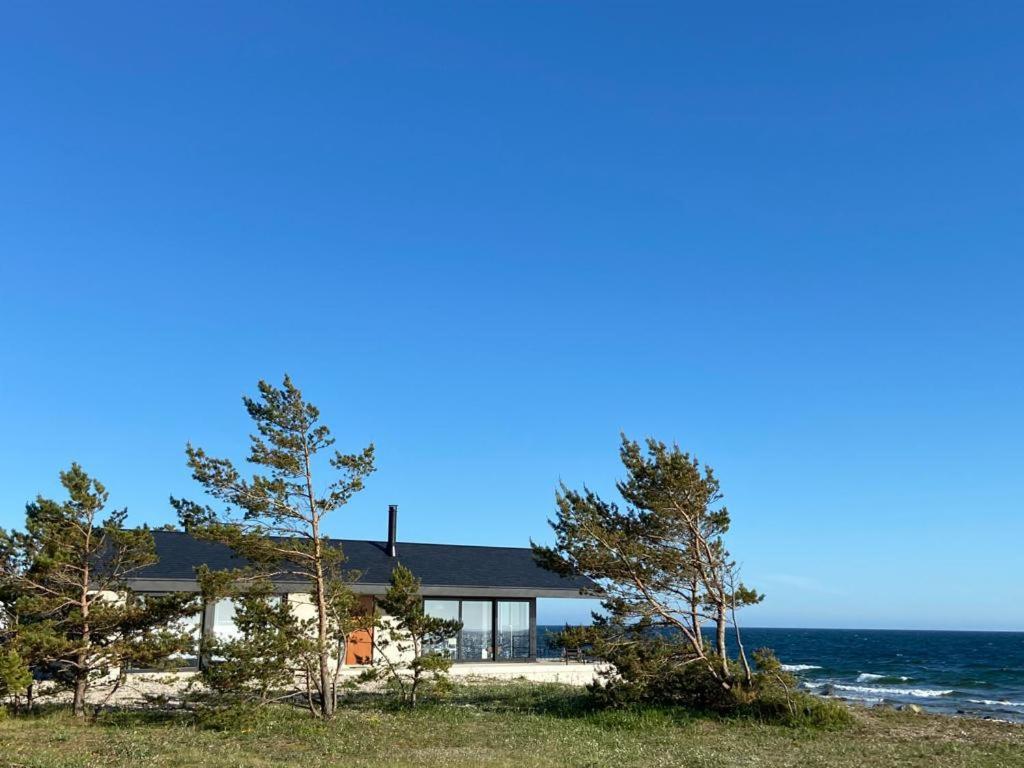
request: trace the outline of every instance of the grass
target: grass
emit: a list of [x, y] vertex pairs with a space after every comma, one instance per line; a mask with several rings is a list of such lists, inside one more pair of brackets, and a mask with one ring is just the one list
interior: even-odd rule
[[582, 692], [554, 685], [515, 684], [499, 686], [461, 686], [443, 702], [428, 704], [414, 711], [395, 710], [375, 698], [361, 698], [344, 706], [333, 723], [319, 723], [300, 711], [279, 706], [227, 729], [197, 726], [190, 714], [136, 711], [107, 713], [93, 725], [77, 723], [63, 711], [0, 720], [0, 766], [59, 768], [110, 766], [204, 766], [209, 768], [271, 766], [453, 766], [615, 766], [707, 766], [717, 768], [733, 766], [963, 766], [973, 768], [1024, 766], [1024, 727], [992, 722], [873, 710], [857, 710], [852, 726], [828, 730], [783, 727], [750, 721], [698, 716], [683, 711], [648, 707], [618, 711], [598, 711], [591, 708]]

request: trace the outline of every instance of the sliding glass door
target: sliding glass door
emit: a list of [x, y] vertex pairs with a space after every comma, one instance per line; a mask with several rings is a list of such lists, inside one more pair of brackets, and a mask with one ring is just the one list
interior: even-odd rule
[[[426, 599], [424, 603], [424, 613], [434, 617], [449, 620], [460, 620], [460, 600], [442, 600]], [[458, 637], [451, 637], [431, 649], [452, 660], [457, 659]]]
[[510, 600], [506, 601], [445, 599], [426, 598], [424, 602], [424, 613], [438, 618], [458, 620], [462, 622], [462, 629], [457, 636], [448, 639], [433, 649], [450, 659], [463, 662], [474, 662], [500, 660], [505, 661], [520, 661], [532, 658], [531, 604], [530, 600]]
[[462, 661], [487, 661], [492, 659], [493, 632], [492, 615], [493, 605], [492, 601], [461, 601], [463, 626], [460, 636], [458, 659]]
[[497, 659], [502, 660], [520, 660], [530, 658], [531, 635], [530, 628], [530, 603], [526, 601], [497, 601]]

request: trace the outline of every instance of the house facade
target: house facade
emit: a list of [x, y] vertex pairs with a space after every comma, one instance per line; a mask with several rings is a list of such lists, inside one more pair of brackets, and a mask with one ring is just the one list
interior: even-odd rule
[[[400, 562], [420, 580], [425, 612], [433, 616], [460, 620], [464, 628], [440, 650], [456, 663], [534, 662], [538, 657], [537, 599], [587, 597], [588, 579], [563, 577], [537, 565], [529, 548], [521, 548], [397, 542], [397, 507], [389, 508], [388, 539], [381, 541], [357, 540], [334, 540], [346, 556], [346, 567], [361, 574], [352, 587], [368, 607], [387, 590], [392, 570]], [[135, 574], [129, 581], [129, 588], [140, 594], [199, 591], [194, 569], [203, 564], [214, 570], [239, 568], [246, 564], [225, 545], [197, 539], [182, 531], [153, 531], [159, 562]], [[194, 620], [194, 632], [230, 638], [234, 631], [232, 601], [209, 602]], [[276, 581], [274, 586], [300, 616], [313, 616], [308, 583]], [[371, 637], [358, 631], [349, 638], [345, 664], [359, 666], [373, 663], [376, 653]]]

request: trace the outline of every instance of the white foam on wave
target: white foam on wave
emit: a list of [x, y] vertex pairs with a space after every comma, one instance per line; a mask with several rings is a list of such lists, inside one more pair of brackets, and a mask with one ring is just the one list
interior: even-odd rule
[[782, 670], [790, 672], [797, 672], [817, 669], [821, 669], [822, 667], [817, 665], [803, 664], [782, 664], [781, 666]]
[[860, 673], [855, 681], [860, 683], [867, 682], [872, 682], [888, 678], [893, 679], [897, 679], [905, 683], [911, 679], [907, 676], [903, 676], [885, 675], [873, 673]]
[[[856, 701], [868, 705], [881, 703], [884, 697], [877, 695], [866, 695], [862, 693], [843, 691], [841, 698], [851, 701]], [[811, 691], [820, 695], [825, 686], [834, 686], [834, 684], [824, 681], [809, 681], [802, 684], [803, 687]]]
[[835, 684], [833, 686], [835, 690], [867, 694], [897, 696], [905, 696], [919, 698], [926, 698], [946, 696], [952, 694], [952, 690], [915, 689], [913, 688], [897, 688]]
[[969, 702], [989, 706], [1001, 706], [1024, 707], [1024, 702], [1016, 702], [1005, 700], [982, 700], [968, 699]]

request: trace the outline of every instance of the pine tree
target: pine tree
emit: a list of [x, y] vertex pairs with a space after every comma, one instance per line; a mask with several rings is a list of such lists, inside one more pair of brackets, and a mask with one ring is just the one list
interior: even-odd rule
[[333, 716], [337, 695], [337, 669], [344, 657], [344, 629], [351, 600], [346, 586], [353, 576], [343, 571], [344, 556], [339, 544], [330, 541], [323, 530], [326, 517], [349, 502], [353, 495], [363, 488], [365, 478], [374, 471], [374, 448], [372, 444], [355, 455], [332, 451], [328, 462], [336, 477], [322, 489], [316, 485], [317, 458], [335, 443], [329, 428], [321, 423], [319, 409], [305, 401], [300, 391], [286, 375], [280, 388], [260, 380], [258, 398], [243, 397], [244, 405], [259, 434], [250, 435], [249, 462], [265, 471], [245, 479], [229, 459], [209, 457], [203, 449], [188, 445], [186, 451], [193, 477], [213, 497], [230, 505], [224, 513], [188, 500], [172, 499], [184, 527], [195, 536], [226, 543], [265, 578], [288, 578], [308, 583], [315, 613], [315, 665], [311, 681], [320, 702], [311, 709], [325, 720]]
[[73, 709], [76, 716], [84, 716], [87, 691], [96, 678], [116, 673], [115, 691], [128, 667], [169, 663], [175, 655], [188, 650], [194, 641], [187, 631], [178, 628], [176, 623], [200, 609], [194, 597], [186, 594], [155, 596], [142, 601], [128, 589], [126, 579], [133, 573], [157, 562], [153, 537], [147, 528], [125, 529], [126, 509], [102, 515], [109, 496], [104, 486], [75, 464], [59, 477], [70, 498], [62, 502], [41, 498], [27, 505], [25, 531], [6, 534], [4, 547], [6, 563], [0, 593], [16, 623], [7, 629], [8, 643], [35, 669], [44, 670], [73, 690]]
[[12, 648], [5, 650], [0, 646], [0, 702], [9, 698], [17, 711], [21, 696], [27, 692], [32, 683], [31, 671], [16, 650]]
[[[749, 686], [752, 678], [735, 618], [737, 609], [759, 602], [763, 597], [739, 581], [737, 568], [723, 542], [731, 521], [714, 471], [676, 447], [648, 438], [645, 449], [623, 435], [619, 454], [627, 474], [616, 486], [626, 507], [602, 499], [589, 488], [577, 493], [563, 485], [557, 495], [557, 517], [551, 523], [557, 539], [554, 547], [533, 546], [538, 562], [560, 573], [585, 575], [596, 582], [607, 614], [596, 623], [604, 630], [601, 648], [616, 655], [619, 666], [637, 666], [639, 674], [649, 675], [651, 669], [640, 670], [639, 642], [653, 640], [642, 652], [649, 663], [670, 674], [697, 662], [723, 690], [731, 690], [738, 680], [726, 650], [727, 627], [732, 624], [739, 645], [740, 683]], [[714, 627], [713, 643], [705, 642], [704, 625]]]
[[[374, 642], [380, 652], [381, 664], [389, 679], [398, 689], [404, 703], [415, 708], [423, 684], [428, 681], [437, 682], [444, 679], [453, 662], [437, 650], [449, 639], [457, 635], [462, 627], [461, 621], [438, 618], [425, 614], [420, 582], [407, 567], [399, 564], [393, 570], [388, 591], [377, 603], [385, 615], [379, 619]], [[367, 677], [375, 676], [376, 672], [370, 672]]]
[[[293, 693], [296, 663], [312, 651], [311, 621], [301, 621], [281, 596], [275, 595], [270, 580], [260, 579], [248, 584], [244, 592], [233, 594], [235, 634], [229, 637], [208, 636], [203, 639], [202, 653], [207, 662], [201, 668], [200, 676], [212, 695], [207, 697], [216, 707], [229, 707], [241, 703], [266, 704], [278, 697], [288, 697]], [[231, 594], [211, 588], [211, 578], [201, 573], [201, 581], [204, 585], [204, 597], [216, 600]]]

